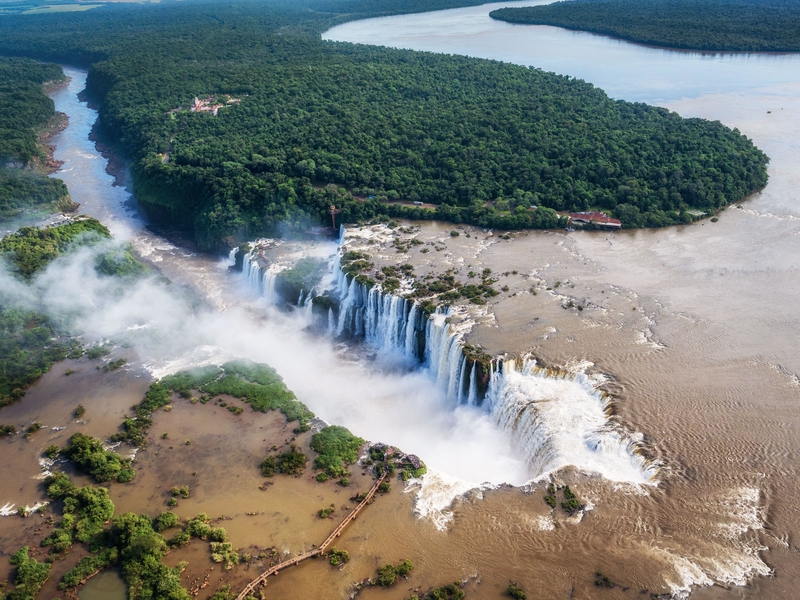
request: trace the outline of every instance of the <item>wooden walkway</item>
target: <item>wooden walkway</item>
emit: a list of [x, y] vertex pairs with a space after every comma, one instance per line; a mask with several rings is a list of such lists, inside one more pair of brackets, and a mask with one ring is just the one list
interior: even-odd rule
[[260, 585], [264, 584], [269, 576], [276, 575], [279, 571], [298, 564], [307, 559], [323, 554], [328, 547], [336, 538], [340, 536], [345, 527], [355, 519], [360, 511], [372, 500], [380, 485], [385, 479], [388, 473], [384, 472], [384, 474], [377, 480], [364, 499], [358, 505], [338, 526], [319, 547], [273, 566], [248, 584], [241, 593], [237, 596], [236, 600], [242, 600], [256, 589]]

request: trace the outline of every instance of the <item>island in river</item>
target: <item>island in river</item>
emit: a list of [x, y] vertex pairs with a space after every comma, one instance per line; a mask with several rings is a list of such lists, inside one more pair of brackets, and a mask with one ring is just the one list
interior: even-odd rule
[[602, 34], [638, 43], [672, 48], [707, 51], [794, 52], [800, 51], [800, 33], [797, 24], [800, 19], [800, 5], [782, 0], [739, 0], [732, 2], [712, 0], [579, 0], [567, 2], [557, 2], [540, 6], [501, 8], [489, 13], [492, 18], [516, 24], [537, 25], [548, 25]]

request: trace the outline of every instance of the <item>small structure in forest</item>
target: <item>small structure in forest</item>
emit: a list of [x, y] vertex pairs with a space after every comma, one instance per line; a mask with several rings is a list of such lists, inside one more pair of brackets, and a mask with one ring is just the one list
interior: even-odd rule
[[[233, 97], [227, 94], [222, 95], [210, 95], [203, 98], [195, 97], [188, 109], [189, 112], [206, 112], [216, 116], [219, 110], [227, 106], [241, 103], [241, 99]], [[187, 109], [183, 106], [169, 111], [170, 115]]]

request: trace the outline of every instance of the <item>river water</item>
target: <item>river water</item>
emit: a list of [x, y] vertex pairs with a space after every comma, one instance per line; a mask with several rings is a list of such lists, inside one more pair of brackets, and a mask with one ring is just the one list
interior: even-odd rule
[[[497, 7], [536, 3], [510, 3], [351, 22], [327, 31], [325, 39], [489, 58], [537, 67], [590, 81], [615, 98], [659, 104], [686, 116], [709, 118], [739, 129], [770, 156], [769, 185], [760, 193], [721, 213], [719, 222], [651, 231], [554, 235], [529, 234], [515, 241], [514, 264], [536, 263], [547, 257], [539, 272], [548, 282], [570, 278], [575, 287], [568, 294], [606, 310], [606, 314], [554, 321], [559, 333], [546, 339], [517, 333], [530, 321], [524, 303], [498, 310], [499, 334], [475, 332], [476, 338], [498, 351], [534, 349], [536, 354], [561, 365], [572, 359], [588, 359], [615, 377], [618, 395], [617, 414], [649, 439], [656, 453], [672, 465], [661, 484], [671, 499], [659, 501], [656, 520], [642, 519], [640, 527], [653, 527], [653, 545], [687, 527], [697, 530], [698, 546], [728, 530], [733, 540], [737, 526], [710, 515], [725, 504], [741, 517], [739, 530], [758, 530], [757, 542], [742, 552], [761, 556], [777, 576], [726, 592], [717, 587], [697, 590], [696, 597], [798, 598], [794, 584], [800, 576], [795, 541], [800, 529], [800, 517], [793, 500], [798, 492], [800, 369], [800, 324], [796, 310], [800, 297], [800, 205], [798, 201], [800, 150], [796, 142], [800, 128], [800, 54], [696, 53], [647, 47], [592, 34], [550, 27], [513, 25], [489, 19], [488, 12]], [[707, 584], [725, 578], [707, 562], [723, 563], [733, 571], [745, 564], [728, 554], [700, 560], [699, 553], [679, 551], [688, 560], [678, 567], [688, 581]], [[646, 335], [639, 346], [627, 342], [638, 326]], [[619, 543], [637, 538], [631, 531]]]
[[[427, 586], [470, 577], [471, 598], [496, 597], [511, 578], [522, 583], [532, 598], [613, 596], [620, 591], [596, 588], [592, 575], [598, 568], [635, 595], [644, 590], [681, 594], [694, 589], [693, 597], [791, 598], [800, 572], [794, 540], [800, 528], [797, 509], [800, 412], [797, 300], [800, 215], [795, 200], [798, 187], [800, 63], [794, 55], [713, 55], [665, 51], [547, 27], [513, 26], [488, 19], [489, 6], [347, 23], [325, 34], [330, 39], [472, 55], [527, 64], [587, 79], [616, 97], [662, 104], [684, 115], [718, 119], [750, 136], [771, 158], [769, 185], [762, 193], [723, 213], [719, 222], [655, 231], [570, 234], [527, 232], [505, 245], [496, 244], [480, 258], [486, 266], [533, 272], [545, 283], [570, 280], [569, 294], [593, 307], [580, 316], [562, 311], [556, 294], [502, 300], [494, 307], [498, 327], [477, 329], [471, 335], [493, 352], [534, 353], [554, 365], [589, 360], [609, 377], [616, 421], [642, 434], [649, 454], [663, 466], [657, 486], [628, 486], [568, 470], [563, 475], [594, 508], [578, 520], [550, 514], [536, 485], [530, 494], [505, 489], [464, 497], [445, 531], [413, 521], [408, 495], [399, 504], [379, 503], [362, 519], [374, 525], [366, 537], [351, 537], [352, 548], [377, 561], [415, 557], [417, 584]], [[455, 410], [424, 374], [385, 370], [327, 340], [304, 333], [295, 318], [271, 311], [227, 273], [228, 261], [192, 253], [149, 232], [129, 204], [129, 194], [106, 173], [107, 162], [88, 139], [96, 113], [76, 98], [86, 79], [83, 72], [65, 68], [73, 83], [53, 95], [57, 109], [70, 115], [70, 126], [54, 139], [62, 177], [83, 212], [101, 219], [117, 237], [129, 240], [172, 281], [190, 287], [208, 308], [171, 309], [169, 294], [156, 286], [138, 291], [133, 300], [104, 307], [109, 318], [83, 322], [98, 337], [120, 335], [122, 331], [161, 330], [162, 335], [135, 339], [144, 367], [155, 374], [239, 355], [273, 364], [304, 401], [325, 420], [346, 425], [363, 437], [390, 442], [423, 457], [433, 469], [437, 488], [425, 498], [436, 505], [437, 489], [445, 500], [482, 482], [523, 484], [530, 476], [519, 453], [498, 425], [468, 406]], [[326, 572], [290, 572], [271, 585], [277, 597], [342, 597], [342, 582]], [[325, 257], [336, 249], [320, 243], [309, 251]], [[353, 570], [351, 581], [371, 574]], [[438, 503], [432, 512], [444, 520]]]

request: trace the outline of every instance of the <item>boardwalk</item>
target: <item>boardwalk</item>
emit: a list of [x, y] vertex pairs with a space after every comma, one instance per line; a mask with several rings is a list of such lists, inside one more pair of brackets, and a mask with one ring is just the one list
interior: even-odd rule
[[242, 592], [237, 596], [236, 600], [242, 600], [256, 589], [256, 587], [266, 582], [268, 577], [282, 570], [295, 565], [307, 559], [323, 554], [328, 547], [336, 538], [340, 536], [345, 527], [356, 518], [359, 512], [372, 500], [380, 485], [388, 475], [385, 472], [376, 482], [362, 501], [358, 505], [338, 526], [319, 547], [286, 561], [273, 566], [248, 584]]

